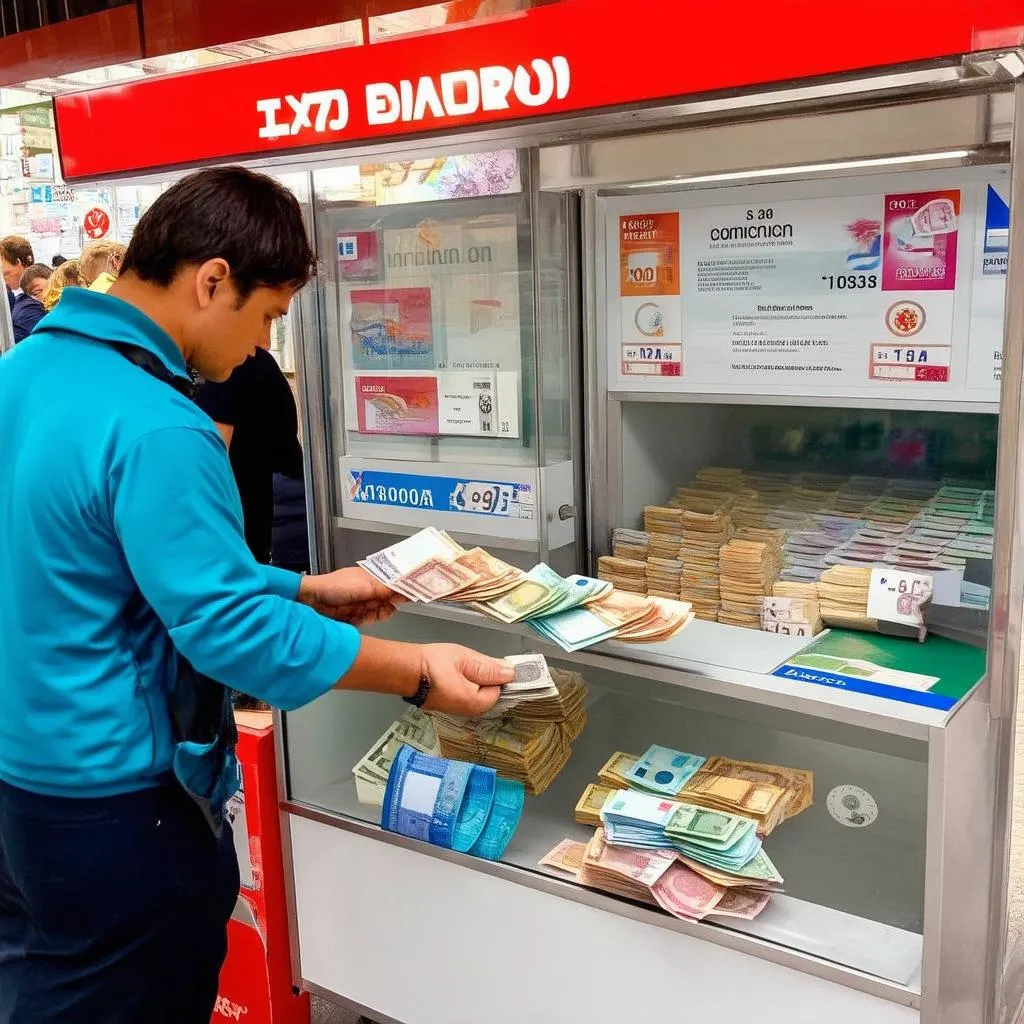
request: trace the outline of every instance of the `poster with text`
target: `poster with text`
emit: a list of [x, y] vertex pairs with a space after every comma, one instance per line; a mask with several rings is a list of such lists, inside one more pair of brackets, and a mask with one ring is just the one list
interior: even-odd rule
[[[620, 390], [906, 398], [996, 400], [997, 359], [991, 341], [1001, 335], [1002, 289], [1008, 229], [1005, 182], [989, 188], [993, 169], [964, 169], [690, 191], [669, 196], [605, 199], [610, 381]], [[673, 251], [678, 253], [679, 276], [672, 275]]]

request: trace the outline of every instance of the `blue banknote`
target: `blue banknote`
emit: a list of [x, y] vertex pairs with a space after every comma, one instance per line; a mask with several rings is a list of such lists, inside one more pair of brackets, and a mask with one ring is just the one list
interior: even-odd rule
[[404, 744], [395, 758], [389, 776], [382, 809], [381, 826], [387, 830], [449, 848], [452, 843], [456, 823], [473, 766], [465, 763], [427, 755]]
[[491, 815], [494, 802], [497, 776], [493, 768], [474, 765], [455, 824], [451, 848], [457, 852], [464, 853], [469, 851], [480, 837]]
[[489, 817], [479, 838], [470, 850], [470, 854], [489, 860], [499, 860], [510, 842], [522, 816], [525, 799], [525, 787], [519, 782], [498, 778], [496, 782], [493, 803]]

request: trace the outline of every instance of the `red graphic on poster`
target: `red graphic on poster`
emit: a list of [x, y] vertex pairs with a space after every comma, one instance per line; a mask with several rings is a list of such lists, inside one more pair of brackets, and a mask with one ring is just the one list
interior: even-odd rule
[[106, 236], [110, 228], [110, 217], [102, 208], [94, 207], [87, 211], [83, 220], [83, 229], [86, 235], [92, 240], [99, 240]]
[[337, 247], [340, 275], [343, 280], [358, 281], [377, 280], [380, 275], [380, 238], [377, 230], [367, 231], [342, 232], [337, 235]]
[[359, 432], [367, 433], [435, 435], [439, 432], [438, 387], [437, 378], [433, 376], [376, 376], [356, 376], [355, 383]]
[[885, 197], [885, 248], [883, 262], [882, 288], [886, 291], [954, 290], [955, 286], [961, 194], [958, 189], [891, 195]]
[[353, 290], [351, 294], [353, 359], [355, 368], [365, 370], [409, 369], [414, 370], [432, 369], [434, 365], [430, 289], [418, 286], [366, 290]]

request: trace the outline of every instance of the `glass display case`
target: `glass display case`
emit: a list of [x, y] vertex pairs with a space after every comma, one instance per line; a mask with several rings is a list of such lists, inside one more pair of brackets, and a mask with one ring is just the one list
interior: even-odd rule
[[[1010, 196], [1008, 147], [984, 134], [966, 138], [962, 120], [886, 160], [871, 109], [845, 115], [861, 146], [848, 165], [807, 142], [749, 172], [748, 125], [726, 126], [712, 148], [693, 149], [694, 129], [620, 138], [573, 147], [488, 155], [513, 172], [488, 196], [440, 198], [422, 191], [444, 159], [315, 174], [324, 340], [306, 372], [323, 359], [326, 450], [330, 453], [320, 506], [331, 521], [329, 564], [348, 564], [423, 525], [442, 526], [524, 568], [538, 561], [612, 580], [620, 589], [688, 601], [698, 617], [672, 640], [640, 646], [611, 641], [570, 653], [519, 624], [500, 624], [455, 606], [416, 606], [375, 632], [411, 642], [459, 641], [496, 656], [543, 651], [551, 666], [585, 683], [584, 719], [500, 738], [497, 727], [456, 737], [442, 725], [434, 750], [489, 765], [527, 783], [524, 816], [499, 865], [447, 853], [377, 831], [383, 794], [360, 775], [361, 759], [381, 755], [399, 713], [390, 699], [336, 693], [283, 718], [296, 856], [307, 865], [319, 822], [344, 823], [346, 856], [381, 838], [380, 870], [408, 870], [454, 894], [475, 870], [658, 928], [675, 939], [653, 940], [664, 956], [683, 933], [836, 983], [854, 1002], [860, 1019], [950, 1021], [949, 999], [985, 1000], [991, 873], [957, 840], [955, 821], [970, 818], [982, 836], [996, 834], [996, 806], [978, 807], [994, 758], [986, 693], [999, 474], [1006, 471], [1000, 399]], [[781, 882], [760, 914], [679, 920], [548, 858], [564, 839], [587, 844], [601, 821], [586, 794], [588, 785], [626, 785], [615, 764], [630, 764], [653, 746], [714, 758], [813, 777], [812, 802], [762, 837]], [[508, 480], [585, 458], [586, 489], [564, 500], [586, 509], [587, 547], [484, 517], [474, 521], [452, 494], [418, 509], [376, 484], [415, 473]], [[323, 965], [304, 977], [354, 1002], [406, 1020], [358, 971]], [[496, 427], [456, 429], [455, 371], [495, 389]], [[299, 895], [300, 941], [329, 927], [317, 900]], [[502, 269], [482, 278], [465, 253], [490, 247]], [[926, 578], [929, 599], [904, 607], [897, 588]], [[575, 296], [582, 295], [583, 365], [574, 366]], [[912, 138], [919, 111], [902, 107], [886, 116]], [[554, 928], [568, 912], [547, 901], [539, 918]], [[515, 415], [508, 410], [503, 374], [517, 378]]]

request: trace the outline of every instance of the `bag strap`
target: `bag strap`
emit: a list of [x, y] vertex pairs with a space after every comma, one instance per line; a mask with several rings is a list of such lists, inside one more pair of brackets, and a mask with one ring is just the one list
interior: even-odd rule
[[151, 352], [141, 347], [130, 343], [110, 342], [113, 348], [129, 361], [151, 376], [172, 387], [191, 401], [196, 400], [197, 386], [191, 378], [183, 377], [170, 371], [162, 361]]

